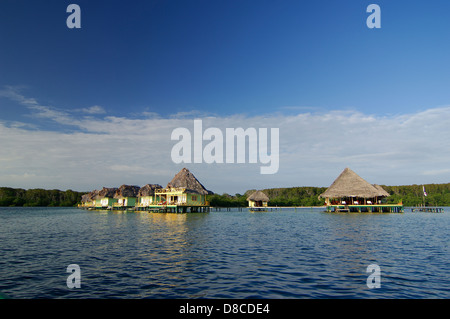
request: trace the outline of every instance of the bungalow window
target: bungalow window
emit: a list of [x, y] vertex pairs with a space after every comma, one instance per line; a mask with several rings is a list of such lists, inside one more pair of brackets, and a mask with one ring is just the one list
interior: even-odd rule
[[197, 196], [192, 196], [192, 201], [197, 201]]

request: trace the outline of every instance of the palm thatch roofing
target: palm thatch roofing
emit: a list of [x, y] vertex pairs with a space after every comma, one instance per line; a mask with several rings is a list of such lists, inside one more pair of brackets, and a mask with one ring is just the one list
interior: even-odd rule
[[95, 199], [97, 196], [99, 192], [98, 190], [94, 190], [86, 194], [82, 195], [81, 202], [85, 202], [83, 203], [89, 202]]
[[384, 197], [382, 196], [386, 197], [390, 196], [390, 194], [382, 188], [383, 187], [377, 184], [373, 184], [373, 185], [380, 193], [381, 194], [377, 196], [380, 197]]
[[163, 188], [161, 185], [157, 184], [146, 184], [145, 186], [141, 187], [138, 193], [138, 197], [151, 196], [155, 194], [155, 190], [157, 189], [161, 189]]
[[333, 198], [354, 197], [365, 198], [386, 197], [390, 195], [380, 186], [375, 186], [369, 183], [362, 178], [349, 168], [345, 168], [344, 170], [325, 192], [318, 196], [324, 198]]
[[98, 191], [99, 192], [95, 195], [95, 199], [109, 198], [113, 198], [115, 193], [117, 189], [118, 188], [109, 188], [103, 187], [102, 190]]
[[201, 194], [201, 195], [214, 194], [205, 188], [197, 179], [187, 168], [183, 168], [180, 172], [176, 174], [172, 180], [168, 183], [166, 188], [185, 188], [187, 192]]
[[137, 197], [139, 192], [140, 188], [139, 186], [123, 185], [121, 185], [116, 191], [114, 195], [114, 198], [118, 199], [119, 198], [133, 197]]
[[251, 194], [247, 199], [247, 201], [258, 201], [267, 202], [269, 201], [269, 197], [264, 193], [262, 191], [258, 190]]

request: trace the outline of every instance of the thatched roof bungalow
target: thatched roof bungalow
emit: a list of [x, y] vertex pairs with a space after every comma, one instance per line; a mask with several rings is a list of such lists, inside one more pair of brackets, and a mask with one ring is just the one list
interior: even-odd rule
[[91, 207], [95, 206], [95, 202], [96, 198], [98, 195], [99, 191], [98, 190], [94, 190], [86, 194], [83, 194], [81, 198], [81, 206], [84, 207]]
[[138, 193], [138, 197], [143, 197], [152, 196], [154, 195], [156, 190], [159, 189], [163, 189], [163, 187], [161, 185], [157, 184], [146, 184], [145, 186], [141, 187]]
[[336, 179], [326, 191], [319, 196], [319, 198], [324, 198], [327, 205], [340, 204], [355, 205], [380, 203], [381, 200], [389, 195], [380, 185], [372, 185], [362, 178], [349, 168], [345, 168], [344, 170]]
[[98, 191], [97, 195], [96, 195], [95, 199], [112, 198], [114, 198], [115, 193], [117, 189], [118, 188], [111, 188], [103, 187], [102, 190]]
[[156, 194], [156, 190], [162, 190], [163, 188], [161, 185], [157, 184], [146, 184], [145, 186], [141, 187], [138, 193], [138, 206], [141, 207], [147, 207], [152, 204], [158, 203], [159, 202], [159, 198]]
[[265, 193], [259, 190], [254, 192], [249, 196], [248, 196], [247, 200], [249, 203], [249, 207], [266, 207], [268, 206], [269, 198]]
[[137, 199], [140, 188], [139, 186], [123, 185], [121, 185], [116, 191], [114, 195], [114, 198], [118, 200], [116, 204], [113, 206], [128, 207], [134, 207], [136, 204]]
[[115, 193], [117, 189], [118, 188], [111, 188], [103, 187], [102, 190], [98, 191], [98, 192], [95, 197], [95, 207], [98, 208], [107, 208], [111, 206], [118, 201], [114, 197]]
[[156, 190], [156, 194], [160, 195], [161, 202], [170, 205], [205, 206], [209, 205], [206, 200], [206, 195], [214, 193], [205, 188], [191, 172], [186, 168], [182, 168], [167, 185], [165, 189], [161, 190]]
[[186, 167], [181, 170], [176, 174], [172, 180], [168, 183], [166, 188], [185, 188], [186, 192], [199, 194], [203, 195], [214, 194], [205, 188], [198, 180]]

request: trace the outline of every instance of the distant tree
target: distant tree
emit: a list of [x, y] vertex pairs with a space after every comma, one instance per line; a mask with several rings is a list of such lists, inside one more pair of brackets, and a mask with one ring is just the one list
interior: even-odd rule
[[56, 190], [34, 189], [25, 190], [23, 189], [16, 189], [5, 187], [0, 187], [0, 206], [47, 206], [51, 207], [64, 206], [74, 206], [81, 201], [81, 196], [86, 193], [81, 192], [77, 192], [70, 190], [64, 191]]

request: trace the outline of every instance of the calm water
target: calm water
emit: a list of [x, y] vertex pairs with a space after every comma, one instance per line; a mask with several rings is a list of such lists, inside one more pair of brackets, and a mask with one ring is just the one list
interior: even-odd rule
[[[12, 298], [450, 298], [450, 268], [449, 245], [450, 208], [439, 214], [426, 213], [382, 214], [328, 214], [319, 209], [302, 209], [260, 213], [243, 211], [178, 214], [92, 212], [68, 208], [0, 208], [0, 292]], [[71, 264], [78, 264], [81, 269], [81, 288], [68, 289], [66, 267]], [[381, 267], [381, 288], [369, 289], [366, 284], [369, 275], [366, 271], [367, 266], [375, 263]]]

